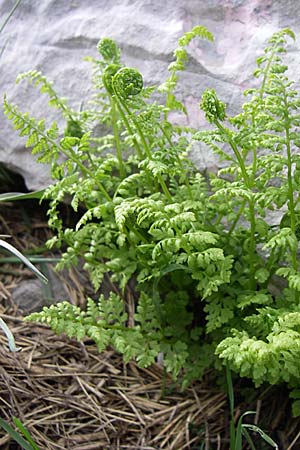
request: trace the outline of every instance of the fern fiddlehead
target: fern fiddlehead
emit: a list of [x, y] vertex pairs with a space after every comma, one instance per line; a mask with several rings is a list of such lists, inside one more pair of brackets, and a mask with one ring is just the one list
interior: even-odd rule
[[100, 54], [106, 63], [109, 63], [120, 64], [120, 51], [118, 47], [115, 42], [112, 39], [108, 38], [103, 38], [98, 42], [97, 47], [97, 49]]
[[132, 96], [138, 95], [142, 91], [143, 87], [143, 78], [140, 72], [134, 68], [124, 67], [117, 71], [113, 77], [112, 82], [113, 89], [117, 96], [125, 100]]

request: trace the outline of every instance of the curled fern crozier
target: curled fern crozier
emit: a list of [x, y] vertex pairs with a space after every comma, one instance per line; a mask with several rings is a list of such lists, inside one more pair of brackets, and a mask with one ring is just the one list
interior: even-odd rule
[[103, 82], [106, 89], [110, 94], [114, 94], [114, 90], [112, 84], [112, 80], [115, 74], [120, 70], [122, 66], [119, 64], [110, 64], [105, 68], [103, 72], [102, 77]]
[[200, 106], [200, 107], [205, 113], [206, 118], [210, 123], [214, 123], [217, 120], [221, 122], [225, 120], [226, 112], [226, 107], [224, 103], [218, 99], [217, 95], [214, 89], [206, 89], [202, 96], [202, 100]]
[[117, 73], [113, 76], [112, 83], [113, 88], [116, 94], [124, 99], [126, 99], [132, 96], [138, 95], [142, 91], [143, 87], [143, 80], [142, 76], [138, 70], [133, 68], [125, 67], [117, 71]]
[[97, 49], [103, 58], [105, 62], [113, 62], [117, 63], [119, 61], [120, 57], [120, 51], [117, 46], [115, 42], [111, 39], [107, 38], [104, 38], [99, 41], [97, 45]]

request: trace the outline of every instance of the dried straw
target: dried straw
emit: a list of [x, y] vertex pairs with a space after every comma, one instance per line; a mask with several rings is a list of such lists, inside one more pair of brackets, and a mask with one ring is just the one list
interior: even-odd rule
[[[192, 446], [204, 440], [208, 422], [213, 421], [209, 426], [209, 433], [216, 437], [222, 422], [223, 411], [226, 401], [224, 394], [213, 388], [200, 383], [182, 393], [169, 377], [165, 376], [165, 395], [162, 396], [162, 382], [164, 375], [162, 368], [158, 364], [146, 369], [140, 369], [132, 362], [125, 367], [120, 356], [111, 351], [99, 354], [95, 345], [87, 340], [84, 344], [55, 335], [45, 327], [22, 322], [21, 318], [8, 315], [2, 307], [1, 315], [9, 324], [16, 338], [17, 346], [23, 349], [17, 353], [11, 353], [7, 348], [4, 336], [0, 336], [0, 404], [2, 415], [6, 420], [11, 421], [12, 416], [17, 416], [30, 431], [35, 440], [42, 449], [56, 450], [61, 449], [89, 450], [96, 449], [168, 449], [172, 450], [197, 448]], [[0, 433], [0, 448], [8, 448], [9, 436]]]

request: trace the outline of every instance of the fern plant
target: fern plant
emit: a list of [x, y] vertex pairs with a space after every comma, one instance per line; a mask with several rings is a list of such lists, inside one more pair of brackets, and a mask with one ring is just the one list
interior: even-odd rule
[[[261, 81], [259, 86], [244, 93], [250, 98], [237, 116], [228, 118], [225, 105], [211, 88], [204, 91], [200, 105], [212, 127], [208, 130], [197, 131], [174, 125], [167, 119], [172, 108], [184, 111], [184, 105], [174, 96], [179, 74], [184, 68], [187, 57], [186, 47], [192, 39], [198, 37], [212, 41], [212, 35], [203, 27], [196, 27], [179, 40], [168, 79], [161, 86], [144, 87], [142, 75], [135, 69], [122, 65], [120, 50], [112, 40], [105, 38], [98, 43], [99, 59], [93, 58], [95, 95], [87, 109], [76, 113], [57, 93], [43, 75], [34, 71], [20, 76], [18, 82], [27, 79], [49, 96], [50, 104], [58, 109], [66, 120], [65, 130], [59, 131], [56, 122], [47, 127], [44, 120], [35, 119], [5, 99], [4, 112], [41, 162], [50, 163], [54, 184], [45, 191], [44, 198], [50, 200], [49, 225], [57, 232], [47, 245], [61, 247], [63, 252], [58, 268], [70, 266], [83, 259], [96, 291], [101, 287], [104, 277], [110, 277], [118, 291], [96, 301], [89, 299], [86, 312], [64, 302], [30, 315], [28, 319], [46, 323], [59, 333], [64, 332], [80, 340], [88, 337], [95, 341], [100, 351], [110, 344], [123, 354], [126, 360], [135, 358], [142, 367], [150, 364], [163, 352], [165, 367], [176, 377], [183, 373], [183, 384], [200, 377], [205, 369], [212, 366], [220, 368], [222, 362], [241, 375], [251, 377], [256, 384], [286, 382], [296, 387], [299, 379], [299, 302], [300, 280], [298, 256], [300, 211], [299, 206], [299, 95], [291, 81], [287, 78], [284, 57], [292, 32], [286, 29], [274, 34], [258, 63], [255, 75]], [[227, 166], [208, 178], [198, 173], [186, 154], [191, 142], [191, 137], [202, 141], [227, 162]], [[81, 217], [74, 228], [65, 228], [58, 205], [67, 198]], [[127, 289], [133, 279], [136, 283], [136, 305], [130, 317], [126, 304]], [[269, 214], [276, 209], [282, 210], [282, 221], [274, 226]], [[274, 294], [273, 284], [276, 277], [286, 282], [286, 288]], [[102, 135], [94, 134], [95, 125], [100, 124]]]
[[[215, 126], [215, 130], [197, 133], [194, 137], [208, 143], [229, 163], [227, 168], [220, 171], [219, 176], [212, 180], [213, 195], [210, 200], [225, 203], [230, 213], [218, 220], [223, 224], [223, 242], [229, 252], [235, 255], [234, 268], [230, 286], [222, 286], [217, 295], [212, 296], [206, 308], [218, 316], [217, 309], [224, 320], [218, 326], [228, 327], [228, 336], [217, 345], [217, 354], [243, 376], [251, 377], [257, 385], [263, 382], [278, 383], [283, 381], [298, 385], [299, 379], [298, 345], [299, 339], [299, 293], [300, 289], [299, 256], [299, 176], [300, 158], [298, 149], [299, 135], [299, 94], [286, 74], [287, 68], [283, 60], [289, 38], [295, 39], [294, 34], [287, 28], [273, 35], [264, 53], [257, 61], [258, 67], [254, 74], [261, 80], [259, 87], [245, 92], [251, 98], [243, 107], [243, 113], [227, 119], [224, 105], [213, 90], [208, 90], [203, 94], [201, 106], [208, 120]], [[272, 294], [272, 284], [276, 275], [287, 280], [286, 287], [276, 296]], [[276, 226], [270, 223], [270, 212], [277, 209], [282, 211], [282, 220]], [[215, 320], [210, 328], [217, 328]], [[220, 302], [221, 291], [224, 296]]]
[[[230, 254], [226, 256], [219, 244], [219, 237], [211, 223], [215, 213], [208, 205], [208, 187], [204, 177], [198, 173], [185, 155], [189, 142], [185, 129], [173, 126], [168, 120], [168, 113], [175, 108], [184, 109], [174, 94], [178, 70], [183, 70], [187, 54], [185, 48], [192, 38], [214, 39], [205, 27], [196, 27], [180, 39], [175, 55], [175, 63], [170, 65], [170, 77], [161, 87], [144, 88], [141, 74], [136, 69], [122, 66], [120, 51], [112, 40], [105, 38], [97, 46], [101, 59], [93, 59], [95, 95], [87, 110], [77, 113], [54, 91], [53, 84], [35, 70], [19, 76], [18, 83], [26, 79], [48, 96], [50, 105], [57, 108], [67, 121], [63, 134], [54, 122], [47, 128], [44, 120], [36, 120], [5, 99], [4, 103], [5, 113], [22, 136], [26, 136], [26, 143], [42, 163], [50, 163], [54, 184], [47, 189], [44, 198], [50, 199], [49, 224], [57, 233], [47, 244], [66, 247], [58, 268], [75, 264], [82, 257], [96, 291], [100, 288], [104, 277], [108, 275], [119, 288], [120, 295], [112, 294], [106, 300], [101, 296], [97, 304], [89, 299], [87, 310], [83, 312], [67, 304], [58, 305], [28, 318], [46, 322], [55, 330], [82, 339], [86, 336], [94, 339], [100, 350], [110, 344], [124, 354], [125, 359], [135, 358], [143, 366], [151, 364], [159, 354], [163, 353], [165, 366], [176, 377], [185, 366], [188, 378], [199, 377], [213, 359], [213, 351], [205, 336], [203, 313], [203, 300], [218, 290], [219, 286], [229, 282], [232, 262]], [[80, 219], [73, 229], [65, 228], [58, 206], [66, 197], [71, 198], [71, 204], [75, 211], [83, 211]], [[137, 304], [133, 319], [134, 325], [129, 328], [125, 297], [126, 288], [133, 278], [138, 281]], [[97, 137], [92, 130], [99, 124], [108, 131]], [[152, 94], [161, 99], [161, 103], [150, 98]], [[201, 361], [200, 355], [207, 355]]]

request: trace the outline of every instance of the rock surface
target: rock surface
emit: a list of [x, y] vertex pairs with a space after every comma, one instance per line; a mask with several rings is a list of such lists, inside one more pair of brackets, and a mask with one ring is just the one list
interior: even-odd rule
[[43, 307], [62, 301], [69, 301], [70, 297], [66, 288], [63, 282], [57, 274], [53, 270], [52, 266], [47, 264], [47, 269], [48, 285], [46, 286], [39, 280], [35, 278], [33, 279], [21, 281], [16, 288], [12, 291], [12, 302], [19, 307], [24, 314], [29, 314], [33, 312], [42, 310]]
[[[86, 0], [82, 2], [75, 0], [64, 2], [56, 0], [44, 0], [37, 2], [23, 0], [0, 36], [0, 85], [1, 97], [5, 92], [9, 99], [37, 117], [46, 116], [50, 121], [57, 117], [55, 111], [49, 110], [44, 96], [40, 96], [24, 82], [15, 86], [16, 75], [34, 69], [42, 71], [49, 80], [53, 80], [58, 92], [69, 99], [70, 104], [76, 109], [87, 98], [90, 84], [87, 74], [91, 73], [89, 63], [83, 61], [84, 55], [96, 56], [96, 43], [103, 36], [114, 38], [122, 49], [124, 62], [137, 68], [143, 73], [146, 83], [159, 83], [165, 79], [168, 65], [172, 60], [172, 52], [176, 46], [177, 39], [186, 31], [199, 24], [206, 26], [215, 35], [215, 44], [195, 40], [189, 47], [190, 59], [187, 72], [181, 78], [180, 93], [188, 109], [187, 123], [193, 126], [201, 126], [205, 122], [198, 107], [201, 94], [206, 87], [215, 88], [222, 99], [228, 104], [229, 112], [238, 112], [243, 90], [251, 85], [252, 72], [255, 67], [255, 60], [274, 31], [284, 27], [292, 27], [297, 34], [299, 27], [298, 1], [292, 0], [185, 0], [181, 2], [153, 0]], [[36, 163], [29, 150], [24, 148], [24, 141], [13, 131], [10, 123], [0, 114], [0, 160], [24, 177], [27, 187], [31, 190], [42, 188], [51, 182], [47, 167]], [[218, 164], [213, 155], [199, 147], [193, 149], [192, 156], [199, 167], [209, 167]], [[296, 78], [300, 55], [298, 44], [291, 48], [291, 66]], [[0, 24], [14, 5], [14, 0], [2, 0], [0, 7]]]

